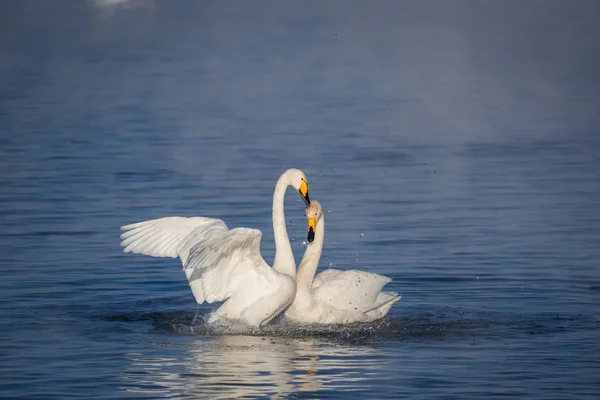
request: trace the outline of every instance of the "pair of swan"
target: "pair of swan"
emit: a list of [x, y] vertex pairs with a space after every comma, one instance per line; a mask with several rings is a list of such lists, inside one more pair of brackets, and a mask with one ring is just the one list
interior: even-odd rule
[[[218, 302], [224, 302], [208, 319], [209, 324], [224, 319], [240, 320], [249, 325], [257, 327], [266, 324], [286, 309], [286, 318], [297, 322], [320, 323], [346, 323], [373, 320], [385, 316], [392, 304], [400, 298], [394, 293], [381, 292], [382, 287], [391, 279], [366, 272], [329, 270], [320, 274], [312, 281], [317, 268], [323, 243], [324, 229], [324, 219], [318, 201], [311, 204], [308, 192], [308, 184], [305, 174], [297, 169], [290, 169], [283, 173], [277, 181], [273, 197], [273, 224], [276, 252], [272, 269], [265, 261], [260, 252], [261, 231], [255, 229], [243, 228], [228, 229], [223, 220], [201, 217], [168, 217], [122, 226], [121, 243], [125, 251], [158, 257], [180, 258], [193, 294], [198, 304]], [[317, 241], [308, 245], [297, 275], [295, 262], [286, 228], [284, 212], [284, 196], [289, 185], [297, 190], [306, 204], [309, 229], [309, 242], [316, 237]]]

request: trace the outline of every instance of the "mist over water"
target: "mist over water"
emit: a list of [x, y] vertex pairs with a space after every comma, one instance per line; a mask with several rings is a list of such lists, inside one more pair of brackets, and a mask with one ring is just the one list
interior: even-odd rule
[[[237, 397], [326, 398], [461, 397], [596, 398], [599, 388], [600, 219], [600, 40], [597, 1], [450, 1], [216, 2], [133, 0], [27, 2], [3, 1], [0, 22], [0, 333], [0, 398], [233, 398]], [[220, 217], [231, 227], [245, 226], [263, 230], [262, 253], [269, 263], [274, 255], [271, 215], [272, 190], [279, 174], [289, 167], [301, 168], [309, 178], [310, 196], [323, 204], [328, 225], [320, 268], [362, 269], [394, 278], [387, 288], [403, 295], [385, 320], [366, 325], [317, 327], [276, 324], [257, 331], [237, 326], [213, 327], [202, 322], [214, 307], [196, 307], [178, 260], [123, 254], [118, 242], [120, 225], [171, 215]], [[286, 199], [286, 220], [297, 262], [305, 248], [306, 225], [302, 200], [290, 191]]]

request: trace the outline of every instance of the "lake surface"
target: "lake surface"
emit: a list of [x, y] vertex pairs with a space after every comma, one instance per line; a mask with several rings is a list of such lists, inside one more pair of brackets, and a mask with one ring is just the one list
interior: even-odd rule
[[[596, 398], [600, 392], [600, 50], [597, 2], [414, 2], [246, 3], [178, 1], [5, 1], [0, 18], [0, 399], [144, 398], [530, 398], [535, 399]], [[323, 203], [327, 225], [321, 268], [362, 269], [394, 278], [387, 288], [403, 295], [384, 320], [368, 325], [314, 328], [275, 323], [257, 331], [238, 326], [217, 329], [201, 322], [214, 306], [196, 306], [178, 261], [122, 253], [119, 226], [168, 215], [222, 217], [230, 227], [245, 226], [263, 230], [262, 252], [269, 263], [275, 254], [270, 216], [272, 192], [277, 176], [290, 167], [301, 168], [308, 176], [311, 197]], [[290, 190], [286, 199], [286, 220], [297, 261], [303, 253], [306, 227], [302, 200]]]

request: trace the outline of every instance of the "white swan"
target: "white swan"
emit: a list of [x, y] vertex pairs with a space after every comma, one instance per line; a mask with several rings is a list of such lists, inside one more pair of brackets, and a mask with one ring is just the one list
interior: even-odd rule
[[223, 220], [201, 217], [168, 217], [122, 226], [121, 243], [125, 252], [139, 253], [156, 257], [180, 257], [194, 296], [198, 304], [225, 301], [209, 318], [209, 323], [222, 319], [236, 319], [257, 327], [267, 323], [292, 303], [296, 290], [296, 266], [286, 228], [284, 212], [284, 198], [287, 187], [292, 186], [299, 192], [306, 204], [310, 204], [307, 179], [304, 173], [297, 169], [290, 169], [283, 173], [277, 182], [274, 193], [272, 217], [276, 248], [275, 258], [272, 269], [264, 260], [260, 252], [260, 242], [262, 234], [258, 229], [238, 228], [229, 230]]
[[296, 276], [297, 290], [293, 304], [286, 310], [285, 316], [294, 322], [328, 324], [339, 323], [344, 324], [356, 322], [368, 322], [384, 317], [395, 302], [402, 297], [393, 292], [383, 292], [382, 288], [392, 280], [387, 277], [373, 273], [355, 270], [343, 271], [329, 269], [315, 276], [322, 250], [324, 238], [324, 219], [321, 205], [316, 201], [312, 201], [306, 212], [308, 223], [308, 244]]

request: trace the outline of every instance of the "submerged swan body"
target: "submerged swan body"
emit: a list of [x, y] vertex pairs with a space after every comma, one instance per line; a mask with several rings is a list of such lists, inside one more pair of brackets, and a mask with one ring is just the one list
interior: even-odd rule
[[296, 266], [286, 228], [284, 212], [284, 196], [288, 186], [294, 187], [304, 199], [305, 203], [309, 204], [308, 187], [305, 174], [297, 169], [290, 169], [281, 175], [276, 185], [273, 198], [273, 226], [275, 238], [276, 252], [272, 269], [265, 261], [260, 252], [260, 242], [262, 234], [258, 229], [238, 228], [229, 230], [223, 220], [201, 217], [168, 217], [146, 221], [121, 227], [124, 251], [159, 257], [179, 257], [197, 304], [225, 301], [209, 318], [209, 323], [224, 319], [240, 320], [252, 326], [259, 326], [267, 323], [292, 303], [296, 292], [295, 276]]
[[324, 219], [321, 206], [317, 201], [313, 201], [307, 209], [307, 216], [309, 227], [309, 242], [296, 276], [297, 290], [293, 304], [286, 310], [285, 315], [290, 320], [303, 323], [342, 324], [373, 321], [384, 317], [388, 312], [393, 304], [401, 298], [397, 293], [382, 291], [383, 287], [392, 280], [387, 277], [373, 273], [355, 270], [343, 271], [329, 269], [315, 276], [322, 250], [324, 239]]

